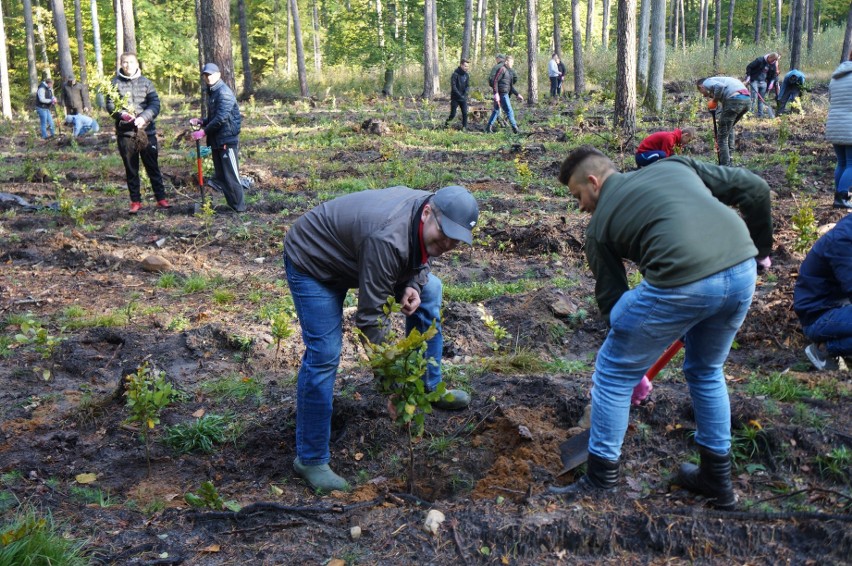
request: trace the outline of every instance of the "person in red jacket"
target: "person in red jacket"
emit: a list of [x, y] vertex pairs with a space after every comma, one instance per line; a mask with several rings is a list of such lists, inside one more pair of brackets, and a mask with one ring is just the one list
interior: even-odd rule
[[662, 131], [652, 134], [644, 139], [637, 148], [635, 156], [637, 166], [641, 168], [657, 161], [671, 156], [683, 146], [691, 142], [696, 136], [696, 129], [693, 127], [686, 127], [682, 129], [676, 129], [672, 131]]

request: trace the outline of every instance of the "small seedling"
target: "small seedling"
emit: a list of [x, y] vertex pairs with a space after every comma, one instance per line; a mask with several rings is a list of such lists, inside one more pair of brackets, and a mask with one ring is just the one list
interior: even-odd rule
[[150, 456], [150, 438], [149, 431], [161, 422], [159, 416], [161, 412], [177, 395], [171, 384], [166, 381], [165, 372], [157, 372], [149, 368], [148, 363], [146, 362], [137, 368], [137, 372], [126, 376], [125, 393], [127, 400], [126, 405], [130, 413], [125, 422], [138, 424], [145, 447], [145, 453], [149, 476], [151, 471]]
[[277, 361], [282, 340], [285, 340], [291, 336], [293, 332], [291, 325], [291, 317], [286, 311], [279, 311], [274, 313], [270, 319], [270, 328], [272, 336], [275, 341], [275, 360]]
[[202, 483], [197, 493], [187, 492], [184, 497], [185, 501], [191, 506], [195, 508], [207, 508], [215, 510], [222, 510], [227, 509], [234, 512], [239, 511], [241, 507], [238, 503], [232, 500], [224, 500], [218, 492], [212, 482], [207, 481]]
[[485, 325], [492, 333], [494, 341], [488, 345], [495, 352], [499, 351], [501, 347], [500, 342], [511, 336], [506, 329], [499, 324], [490, 313], [488, 313], [485, 307], [482, 303], [478, 303], [478, 308], [481, 319]]

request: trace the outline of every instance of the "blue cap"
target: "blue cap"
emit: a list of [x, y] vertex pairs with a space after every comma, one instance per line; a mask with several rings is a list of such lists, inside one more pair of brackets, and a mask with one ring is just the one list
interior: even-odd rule
[[219, 68], [216, 64], [212, 63], [208, 63], [204, 65], [202, 70], [202, 74], [209, 74], [218, 73], [220, 72]]

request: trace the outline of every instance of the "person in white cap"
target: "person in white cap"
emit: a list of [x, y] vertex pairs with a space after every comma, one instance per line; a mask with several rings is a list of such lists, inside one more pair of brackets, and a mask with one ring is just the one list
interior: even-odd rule
[[219, 68], [215, 63], [206, 63], [202, 70], [203, 79], [208, 89], [208, 105], [206, 118], [192, 118], [189, 123], [197, 129], [192, 134], [192, 138], [197, 140], [206, 136], [208, 144], [211, 148], [215, 174], [213, 178], [207, 180], [207, 184], [215, 190], [223, 193], [229, 206], [235, 211], [242, 212], [246, 210], [242, 180], [239, 171], [239, 136], [241, 129], [241, 116], [236, 97], [228, 85], [222, 80]]
[[[354, 323], [372, 343], [381, 343], [386, 335], [380, 321], [388, 296], [396, 297], [406, 318], [406, 330], [417, 329], [424, 332], [435, 320], [439, 332], [427, 342], [426, 357], [432, 360], [423, 379], [426, 391], [434, 391], [442, 380], [441, 361], [443, 346], [440, 319], [443, 283], [430, 272], [430, 259], [452, 250], [461, 242], [471, 244], [479, 212], [475, 198], [462, 186], [446, 186], [435, 193], [397, 186], [379, 190], [369, 190], [343, 196], [324, 203], [303, 215], [288, 231], [284, 245], [284, 258], [287, 280], [301, 327], [305, 349], [297, 381], [296, 448], [294, 470], [315, 488], [324, 490], [345, 489], [348, 482], [331, 470], [329, 445], [331, 425], [333, 389], [342, 347], [343, 304], [349, 288], [358, 288], [358, 304]], [[469, 405], [470, 396], [463, 390], [451, 390], [433, 406], [446, 410], [463, 409]]]

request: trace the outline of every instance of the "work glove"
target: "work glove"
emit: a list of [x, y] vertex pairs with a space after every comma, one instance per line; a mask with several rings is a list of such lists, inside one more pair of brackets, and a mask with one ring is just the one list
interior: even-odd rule
[[134, 121], [134, 116], [129, 113], [125, 112], [121, 112], [120, 117], [121, 121], [125, 122], [129, 122]]
[[135, 118], [134, 123], [135, 127], [139, 129], [140, 129], [144, 128], [147, 123], [146, 119], [140, 116]]
[[644, 375], [638, 385], [634, 388], [631, 399], [631, 405], [637, 406], [649, 396], [653, 388], [652, 382]]
[[769, 269], [771, 266], [771, 260], [768, 255], [762, 258], [756, 258], [757, 266], [757, 270], [760, 272]]
[[192, 139], [195, 140], [199, 140], [205, 136], [206, 135], [204, 130], [202, 129], [198, 129], [200, 130], [193, 131], [191, 134]]
[[189, 120], [190, 125], [194, 127], [200, 127], [202, 124], [202, 119], [198, 118], [193, 118]]

